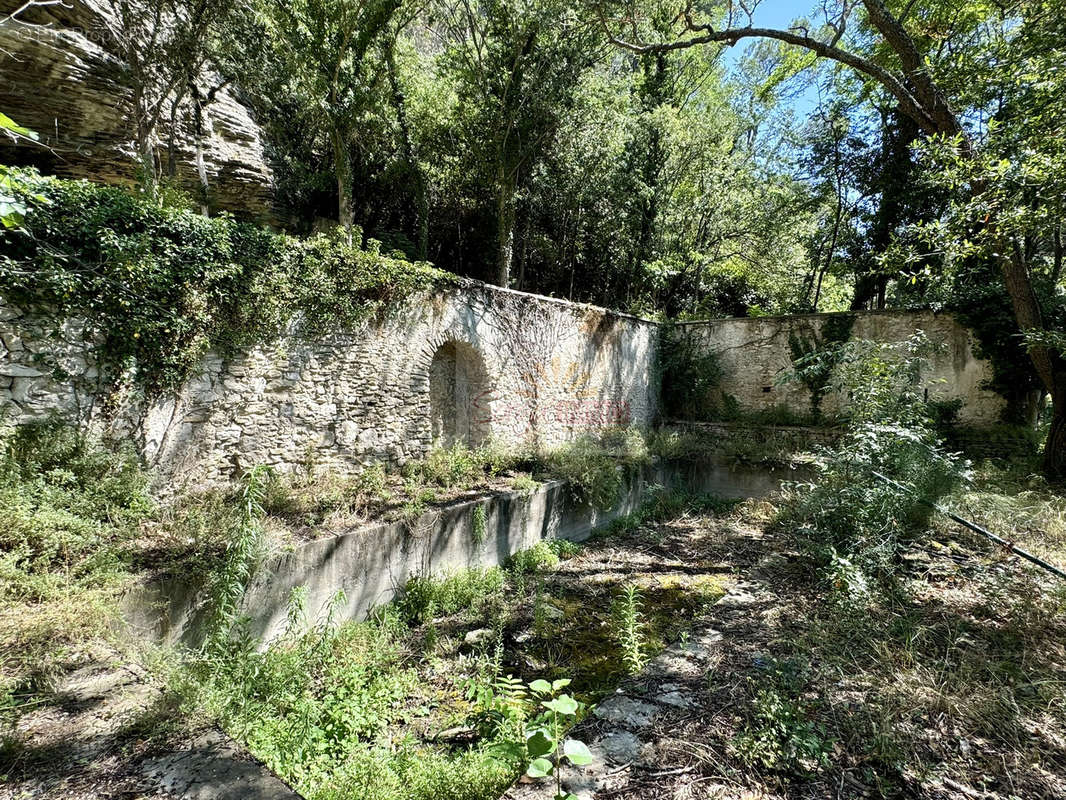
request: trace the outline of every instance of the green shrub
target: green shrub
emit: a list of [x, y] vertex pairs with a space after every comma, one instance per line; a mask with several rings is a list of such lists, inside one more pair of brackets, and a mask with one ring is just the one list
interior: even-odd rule
[[403, 619], [418, 623], [427, 622], [432, 616], [430, 609], [436, 614], [451, 615], [478, 605], [502, 591], [504, 582], [503, 572], [498, 568], [475, 568], [444, 576], [414, 577], [408, 581], [396, 602], [396, 606]]
[[512, 479], [511, 484], [512, 489], [518, 492], [530, 493], [536, 490], [540, 484], [533, 478], [526, 474], [520, 474]]
[[361, 505], [377, 501], [383, 501], [388, 499], [387, 480], [387, 474], [384, 464], [376, 463], [361, 470], [352, 482], [352, 492]]
[[819, 333], [814, 333], [808, 338], [793, 333], [789, 333], [789, 345], [791, 358], [800, 378], [810, 393], [811, 418], [816, 422], [822, 419], [821, 403], [830, 390], [836, 358], [844, 351], [838, 346], [848, 341], [856, 318], [854, 314], [837, 314], [825, 318]]
[[481, 800], [502, 795], [520, 773], [521, 761], [499, 747], [483, 746], [452, 754], [444, 754], [427, 747], [420, 747], [411, 742], [402, 742], [394, 747], [375, 746], [357, 749], [326, 783], [319, 782], [303, 795], [314, 800], [352, 800], [356, 798], [373, 798], [377, 800]]
[[558, 565], [560, 558], [558, 550], [551, 543], [562, 540], [542, 540], [531, 547], [515, 553], [508, 559], [507, 568], [516, 574], [531, 574], [550, 569]]
[[0, 549], [7, 569], [2, 594], [8, 598], [45, 600], [69, 584], [91, 586], [113, 574], [123, 545], [136, 531], [136, 524], [153, 509], [147, 492], [148, 478], [130, 451], [110, 452], [57, 419], [17, 426], [6, 438], [0, 458], [0, 510], [6, 522], [0, 529]]
[[660, 359], [660, 368], [662, 372], [662, 398], [664, 414], [675, 419], [700, 420], [711, 420], [721, 417], [723, 400], [720, 388], [723, 376], [723, 369], [716, 353], [702, 349], [694, 340], [683, 333], [683, 328], [667, 329], [661, 338]]
[[771, 660], [763, 665], [763, 674], [757, 679], [749, 679], [751, 702], [748, 720], [744, 728], [733, 740], [733, 747], [742, 761], [770, 769], [807, 775], [829, 765], [828, 757], [833, 745], [823, 725], [814, 718], [815, 706], [804, 699], [805, 671], [797, 662], [788, 660]]
[[426, 266], [383, 257], [374, 246], [364, 250], [347, 243], [343, 237], [322, 235], [302, 241], [220, 215], [209, 219], [185, 209], [165, 207], [114, 187], [42, 177], [31, 171], [21, 171], [19, 186], [28, 210], [22, 228], [0, 229], [0, 294], [17, 306], [54, 315], [84, 319], [99, 340], [96, 350], [103, 374], [114, 381], [132, 367], [134, 379], [150, 393], [180, 384], [210, 346], [226, 351], [268, 338], [281, 331], [297, 313], [314, 329], [334, 329], [349, 326], [393, 300], [441, 280], [444, 274]]
[[[952, 489], [968, 466], [942, 447], [919, 376], [930, 344], [918, 333], [901, 347], [864, 341], [849, 342], [833, 354], [835, 389], [849, 397], [848, 428], [835, 446], [823, 452], [820, 480], [796, 493], [785, 522], [796, 530], [825, 567], [846, 565], [885, 577], [891, 572], [899, 546], [922, 530], [931, 511], [922, 500], [934, 502]], [[875, 473], [880, 473], [900, 485], [881, 480]]]
[[112, 452], [56, 418], [11, 428], [0, 439], [0, 567], [0, 629], [0, 660], [3, 664], [0, 684], [24, 681], [29, 673], [43, 668], [72, 645], [104, 633], [112, 617], [114, 601], [129, 578], [134, 538], [154, 508], [147, 491], [149, 478], [129, 450]]
[[255, 467], [243, 475], [238, 493], [238, 519], [227, 545], [223, 561], [213, 575], [208, 589], [210, 620], [205, 650], [218, 653], [228, 647], [232, 629], [237, 621], [241, 601], [260, 554], [259, 550], [263, 534], [261, 520], [265, 513], [262, 503], [270, 477], [269, 468]]
[[329, 620], [302, 633], [294, 625], [302, 616], [302, 595], [296, 594], [290, 609], [290, 627], [287, 635], [263, 652], [258, 652], [250, 638], [237, 639], [227, 648], [207, 651], [178, 677], [178, 688], [184, 696], [195, 696], [230, 734], [244, 741], [252, 752], [282, 776], [305, 792], [314, 788], [315, 779], [362, 750], [361, 745], [372, 742], [387, 725], [403, 713], [402, 702], [414, 687], [414, 672], [400, 665], [399, 627], [389, 613], [369, 622], [347, 625], [336, 631]]
[[543, 458], [544, 469], [554, 477], [567, 481], [571, 492], [577, 501], [601, 509], [608, 509], [618, 501], [623, 485], [624, 470], [648, 463], [650, 459], [650, 453], [642, 432], [635, 428], [616, 428], [584, 436], [572, 442], [549, 451]]
[[427, 483], [434, 483], [446, 488], [463, 487], [484, 475], [484, 465], [477, 452], [467, 447], [459, 441], [450, 448], [433, 448], [419, 465], [421, 479]]

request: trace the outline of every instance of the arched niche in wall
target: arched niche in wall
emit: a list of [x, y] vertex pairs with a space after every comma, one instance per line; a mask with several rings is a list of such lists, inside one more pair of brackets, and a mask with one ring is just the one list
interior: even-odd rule
[[491, 425], [490, 385], [484, 359], [475, 347], [465, 342], [447, 340], [436, 349], [429, 367], [431, 437], [434, 446], [450, 447], [459, 442], [475, 448], [489, 437]]

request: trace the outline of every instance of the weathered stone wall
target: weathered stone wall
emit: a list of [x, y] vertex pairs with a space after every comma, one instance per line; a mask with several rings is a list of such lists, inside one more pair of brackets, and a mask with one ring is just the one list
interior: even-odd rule
[[[824, 343], [829, 337], [825, 326], [832, 321], [838, 328], [844, 316], [853, 317], [849, 338], [901, 343], [918, 330], [923, 331], [937, 348], [923, 377], [931, 399], [962, 399], [959, 421], [969, 424], [982, 425], [998, 422], [1004, 399], [982, 386], [991, 376], [989, 363], [974, 357], [974, 336], [950, 315], [930, 312], [885, 311], [848, 314], [823, 314], [727, 319], [681, 324], [680, 333], [703, 349], [717, 355], [724, 372], [720, 390], [735, 399], [742, 411], [761, 411], [779, 407], [801, 415], [811, 413], [811, 393], [800, 381], [781, 382], [782, 377], [794, 370], [790, 336], [807, 342]], [[840, 397], [826, 396], [821, 409], [830, 413], [839, 406]]]
[[[92, 337], [78, 321], [56, 321], [0, 306], [0, 421], [8, 425], [56, 412], [133, 440], [166, 487], [220, 485], [255, 463], [293, 470], [307, 464], [351, 472], [378, 461], [397, 465], [422, 456], [435, 443], [479, 443], [491, 438], [507, 444], [557, 444], [593, 429], [624, 424], [649, 425], [657, 417], [659, 325], [636, 317], [466, 281], [457, 288], [416, 297], [353, 330], [312, 338], [295, 328], [285, 336], [228, 359], [209, 354], [195, 375], [175, 394], [148, 403], [128, 387], [120, 392], [98, 384]], [[720, 389], [749, 412], [782, 406], [801, 416], [811, 412], [810, 391], [801, 383], [779, 381], [793, 367], [789, 336], [821, 342], [831, 314], [686, 323], [681, 333], [718, 356], [725, 372]], [[961, 421], [978, 425], [996, 422], [1003, 400], [981, 387], [990, 369], [973, 355], [972, 335], [949, 316], [923, 312], [855, 313], [849, 336], [898, 343], [920, 328], [940, 347], [925, 378], [932, 398], [962, 398]], [[821, 408], [832, 413], [839, 398], [827, 397]]]
[[289, 335], [229, 359], [209, 354], [196, 374], [174, 395], [149, 403], [128, 391], [110, 395], [96, 383], [92, 344], [82, 325], [28, 316], [10, 307], [0, 309], [0, 398], [6, 425], [56, 412], [109, 427], [115, 434], [132, 439], [167, 487], [221, 484], [255, 463], [293, 469], [308, 463], [349, 472], [376, 461], [397, 464], [422, 456], [437, 439], [476, 443], [490, 437], [506, 443], [556, 444], [596, 428], [625, 424], [649, 425], [657, 412], [656, 324], [595, 308], [467, 282], [462, 287], [414, 298], [353, 330], [313, 339], [294, 329]]

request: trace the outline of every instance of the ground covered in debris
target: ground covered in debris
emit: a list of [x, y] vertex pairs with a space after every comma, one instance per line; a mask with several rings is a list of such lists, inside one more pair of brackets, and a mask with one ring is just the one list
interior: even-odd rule
[[[264, 654], [241, 642], [186, 665], [134, 670], [96, 657], [21, 714], [17, 734], [5, 740], [3, 797], [210, 797], [232, 790], [286, 797], [286, 786], [257, 765], [257, 758], [306, 798], [431, 798], [552, 797], [554, 781], [514, 781], [526, 766], [510, 747], [534, 724], [538, 701], [528, 684], [538, 678], [571, 681], [564, 690], [580, 703], [570, 735], [590, 745], [593, 764], [563, 769], [563, 784], [579, 798], [1066, 797], [1066, 595], [1059, 585], [985, 543], [940, 521], [902, 551], [894, 588], [847, 601], [815, 569], [772, 503], [750, 501], [739, 506], [663, 495], [643, 512], [581, 546], [548, 542], [517, 556], [508, 567], [415, 581], [402, 598], [365, 623], [306, 628], [298, 595], [294, 600], [290, 635]], [[1025, 475], [989, 470], [949, 500], [992, 527], [1012, 521], [1020, 543], [1061, 559], [1063, 503]], [[217, 723], [240, 747], [211, 731]]]
[[[566, 768], [562, 785], [582, 798], [817, 798], [834, 797], [1055, 798], [1066, 795], [1066, 591], [1054, 579], [940, 521], [902, 554], [899, 579], [894, 592], [872, 594], [865, 603], [845, 604], [834, 588], [816, 580], [789, 530], [775, 523], [776, 508], [752, 504], [726, 516], [676, 520], [655, 529], [672, 557], [678, 535], [710, 561], [719, 560], [742, 575], [683, 644], [670, 648], [598, 706], [571, 734], [589, 742], [598, 761], [586, 769]], [[950, 500], [988, 525], [1013, 521], [1021, 544], [1061, 559], [1061, 501], [1039, 483], [992, 468]], [[553, 788], [520, 783], [509, 798], [551, 797]]]

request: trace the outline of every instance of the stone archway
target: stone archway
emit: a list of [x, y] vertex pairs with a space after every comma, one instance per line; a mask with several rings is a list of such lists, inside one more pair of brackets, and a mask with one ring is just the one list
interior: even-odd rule
[[490, 386], [484, 360], [476, 348], [465, 342], [450, 340], [440, 345], [434, 353], [429, 369], [431, 439], [433, 446], [450, 447], [460, 442], [470, 447], [476, 447], [487, 439], [490, 433]]

